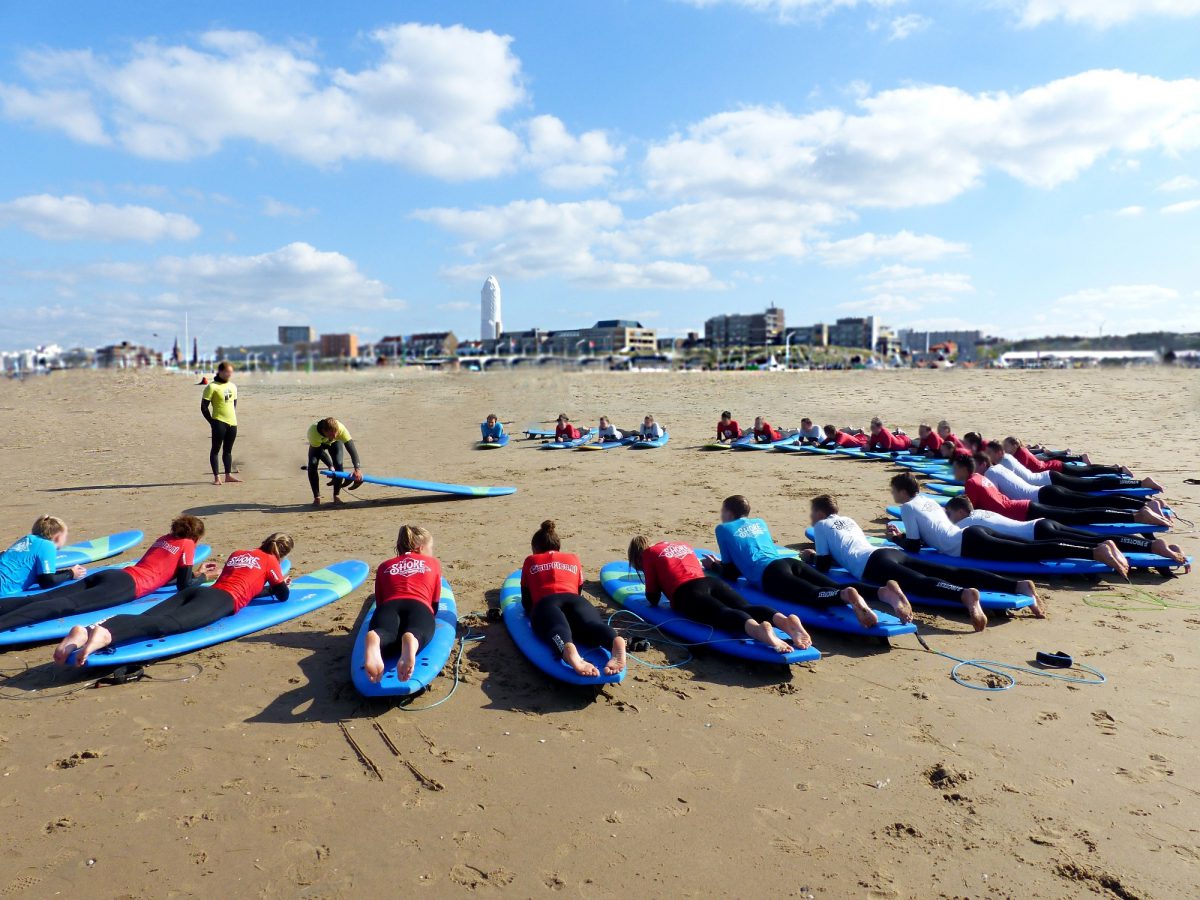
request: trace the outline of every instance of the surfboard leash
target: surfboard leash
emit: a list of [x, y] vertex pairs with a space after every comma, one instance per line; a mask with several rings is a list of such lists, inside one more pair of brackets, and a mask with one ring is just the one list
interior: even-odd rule
[[[1025, 673], [1030, 675], [1064, 681], [1076, 685], [1100, 685], [1107, 682], [1107, 677], [1100, 671], [1082, 663], [1074, 663], [1071, 668], [1096, 677], [1094, 679], [1082, 678], [1056, 673], [1034, 668], [991, 660], [971, 658], [965, 659], [932, 648], [918, 631], [913, 634], [926, 652], [955, 661], [949, 676], [958, 684], [969, 689], [987, 692], [1000, 692], [1010, 690], [1016, 686], [1018, 680], [1008, 671]], [[1001, 684], [973, 684], [958, 674], [962, 668], [976, 668], [1004, 680]]]
[[433, 709], [449, 701], [456, 692], [461, 682], [461, 663], [466, 644], [481, 641], [485, 638], [485, 634], [474, 632], [469, 625], [463, 625], [466, 618], [473, 616], [486, 617], [486, 613], [467, 613], [458, 619], [458, 624], [465, 629], [458, 639], [458, 648], [452, 669], [453, 677], [451, 689], [446, 696], [432, 703], [418, 707], [409, 704], [399, 703], [395, 707], [405, 712], [419, 712]]

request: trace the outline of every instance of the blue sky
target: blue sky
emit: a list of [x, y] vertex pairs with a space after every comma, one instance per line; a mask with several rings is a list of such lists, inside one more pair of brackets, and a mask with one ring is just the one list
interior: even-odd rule
[[51, 342], [95, 344], [123, 338], [169, 345], [187, 315], [203, 346], [272, 341], [276, 323], [312, 324], [322, 331], [355, 330], [366, 338], [446, 327], [477, 338], [479, 289], [488, 273], [501, 281], [507, 327], [574, 327], [602, 317], [635, 317], [670, 334], [700, 328], [707, 315], [779, 304], [794, 325], [872, 311], [892, 326], [977, 327], [1007, 336], [1200, 328], [1200, 72], [1200, 0], [573, 0], [569, 3], [413, 2], [390, 3], [92, 4], [0, 7], [0, 330], [0, 350]]

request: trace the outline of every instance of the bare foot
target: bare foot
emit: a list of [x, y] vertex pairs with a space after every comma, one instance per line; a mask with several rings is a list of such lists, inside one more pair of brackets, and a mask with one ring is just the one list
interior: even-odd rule
[[972, 624], [976, 632], [982, 632], [987, 626], [987, 616], [980, 604], [980, 594], [978, 590], [973, 588], [967, 588], [962, 591], [961, 602], [968, 612]]
[[1143, 478], [1140, 483], [1142, 487], [1148, 488], [1160, 492], [1163, 490], [1163, 485], [1151, 477]]
[[379, 635], [374, 630], [369, 630], [365, 639], [365, 654], [364, 669], [371, 683], [379, 683], [385, 671], [385, 665], [381, 652], [381, 641]]
[[239, 478], [234, 475], [230, 474], [226, 474], [225, 479], [225, 483], [241, 483], [242, 479]]
[[1046, 618], [1043, 602], [1037, 592], [1034, 582], [1030, 580], [1018, 581], [1018, 593], [1032, 598], [1034, 602], [1030, 609], [1036, 619]]
[[1135, 513], [1135, 520], [1140, 524], [1158, 525], [1170, 527], [1170, 521], [1163, 515], [1156, 512], [1147, 505]]
[[879, 588], [877, 593], [878, 599], [892, 607], [897, 617], [902, 623], [907, 624], [911, 623], [914, 617], [911, 605], [897, 581], [891, 580], [884, 586]]
[[65, 665], [70, 655], [85, 643], [88, 635], [87, 629], [79, 625], [72, 627], [67, 635], [54, 650], [53, 657], [54, 662], [61, 665]]
[[345, 501], [338, 495], [335, 494], [332, 501], [336, 504], [344, 504]]
[[400, 681], [407, 681], [411, 678], [415, 668], [416, 656], [419, 649], [419, 644], [417, 638], [409, 632], [402, 634], [401, 642], [402, 648], [401, 656], [397, 664], [397, 676]]
[[854, 613], [859, 624], [864, 628], [872, 628], [878, 624], [878, 618], [874, 610], [870, 608], [856, 589], [849, 587], [841, 591], [841, 599], [849, 605]]
[[319, 495], [313, 497], [312, 505], [317, 506], [322, 505], [322, 499]]
[[1081, 460], [1084, 464], [1089, 466], [1092, 465], [1092, 462], [1089, 454], [1084, 453], [1080, 455]]
[[604, 674], [609, 675], [614, 675], [623, 671], [626, 665], [626, 647], [624, 638], [619, 636], [614, 639], [611, 651], [611, 656], [609, 661], [604, 668]]
[[101, 625], [96, 625], [89, 628], [88, 636], [83, 646], [76, 652], [74, 665], [81, 668], [91, 654], [110, 645], [112, 641], [111, 633]]
[[790, 652], [792, 648], [786, 643], [777, 637], [772, 626], [767, 623], [760, 623], [751, 619], [746, 621], [745, 631], [748, 636], [768, 646], [782, 654]]
[[1123, 577], [1127, 577], [1129, 570], [1128, 562], [1112, 542], [1108, 541], [1097, 546], [1092, 553], [1094, 559], [1107, 565]]
[[1151, 545], [1150, 551], [1157, 555], [1172, 559], [1176, 562], [1181, 564], [1186, 562], [1186, 556], [1178, 545], [1170, 544], [1164, 539], [1159, 538], [1154, 540]]
[[219, 476], [213, 476], [212, 484], [215, 486], [221, 486], [222, 482]]
[[798, 649], [807, 649], [812, 643], [811, 637], [804, 628], [800, 618], [795, 615], [786, 615], [779, 613], [774, 617], [773, 624], [789, 636], [794, 646]]
[[595, 666], [583, 659], [574, 643], [566, 643], [563, 648], [562, 653], [562, 659], [578, 674], [585, 677], [595, 677], [599, 675], [599, 671]]

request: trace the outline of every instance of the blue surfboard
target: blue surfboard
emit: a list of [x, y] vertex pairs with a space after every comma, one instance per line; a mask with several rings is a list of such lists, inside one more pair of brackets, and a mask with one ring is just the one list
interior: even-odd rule
[[[58, 640], [66, 636], [75, 625], [87, 627], [115, 615], [136, 615], [142, 613], [175, 594], [174, 581], [162, 588], [136, 600], [91, 612], [79, 613], [35, 623], [19, 628], [0, 632], [0, 646]], [[285, 575], [290, 571], [291, 561], [286, 559], [281, 562], [281, 569]], [[213, 579], [205, 583], [211, 584]]]
[[530, 662], [547, 675], [569, 684], [591, 686], [619, 683], [624, 680], [627, 668], [616, 675], [606, 675], [602, 670], [612, 656], [607, 648], [577, 646], [582, 657], [596, 667], [600, 672], [599, 676], [587, 677], [579, 675], [564, 662], [552, 646], [534, 633], [529, 617], [525, 613], [521, 600], [521, 573], [518, 569], [507, 577], [502, 586], [499, 601], [503, 620], [514, 642]]
[[[288, 601], [279, 601], [272, 597], [257, 597], [241, 610], [202, 628], [154, 639], [141, 639], [113, 645], [91, 655], [85, 663], [86, 667], [103, 667], [144, 662], [185, 653], [222, 643], [298, 618], [339, 600], [358, 588], [369, 574], [369, 566], [363, 561], [349, 560], [297, 577], [293, 580]], [[73, 664], [73, 653], [67, 664]]]
[[[1120, 535], [1131, 535], [1135, 536], [1148, 533], [1157, 533], [1169, 530], [1166, 526], [1158, 525], [1147, 525], [1139, 523], [1096, 523], [1094, 524], [1083, 524], [1070, 526], [1095, 534], [1115, 536]], [[890, 505], [886, 507], [887, 514], [892, 518], [900, 518], [902, 513], [899, 505]], [[949, 498], [940, 498], [934, 498], [948, 501]]]
[[400, 681], [395, 668], [399, 659], [398, 651], [385, 656], [385, 672], [378, 683], [369, 681], [364, 668], [366, 637], [376, 605], [372, 603], [365, 616], [356, 636], [350, 663], [352, 682], [361, 695], [368, 697], [391, 697], [408, 696], [424, 690], [443, 670], [453, 650], [457, 633], [457, 609], [454, 595], [448, 580], [442, 578], [434, 635], [428, 644], [420, 648], [412, 676], [407, 681]]
[[597, 433], [595, 429], [589, 429], [580, 436], [582, 437], [569, 441], [553, 441], [544, 444], [538, 449], [547, 450], [557, 450], [572, 449], [589, 443], [595, 438]]
[[144, 539], [144, 532], [137, 530], [129, 530], [88, 541], [67, 545], [58, 550], [56, 564], [58, 569], [70, 568], [76, 565], [86, 565], [118, 555], [138, 545]]
[[669, 433], [665, 431], [660, 438], [649, 440], [633, 440], [630, 444], [631, 449], [638, 450], [654, 449], [659, 448], [667, 444], [669, 440]]
[[[0, 597], [0, 612], [3, 611], [5, 601], [15, 598], [22, 598], [40, 595], [59, 588], [78, 583], [79, 579], [70, 579], [51, 588], [38, 588], [21, 591]], [[193, 558], [193, 563], [197, 565], [208, 559], [212, 551], [211, 545], [200, 544], [195, 547]], [[136, 564], [136, 559], [127, 562], [111, 565], [89, 568], [87, 573], [90, 575], [100, 571], [128, 568]], [[173, 578], [170, 584], [174, 584]]]
[[[1114, 574], [1114, 570], [1102, 563], [1090, 558], [1051, 559], [1031, 562], [1027, 561], [993, 560], [951, 556], [929, 547], [922, 547], [917, 558], [939, 564], [980, 569], [1001, 574], [1040, 575], [1050, 576], [1061, 575], [1099, 575]], [[1184, 563], [1150, 553], [1129, 552], [1123, 554], [1133, 569], [1164, 569], [1190, 567], [1193, 559], [1189, 556]], [[870, 537], [871, 542], [883, 546], [896, 546], [891, 542], [880, 538]], [[889, 522], [903, 533], [904, 527], [902, 521]]]
[[[986, 611], [1017, 610], [1033, 605], [1033, 599], [1024, 595], [1010, 594], [980, 590], [980, 605]], [[916, 605], [955, 609], [963, 609], [961, 603], [936, 597], [928, 597], [912, 593], [906, 590], [905, 593], [911, 604]], [[847, 569], [835, 567], [828, 572], [829, 577], [843, 585], [863, 580], [854, 577]], [[868, 536], [868, 540], [877, 546], [892, 546], [882, 539]], [[810, 541], [814, 539], [813, 529], [810, 527], [805, 530], [805, 535]]]
[[488, 450], [499, 449], [507, 446], [510, 440], [510, 435], [506, 433], [501, 435], [497, 441], [493, 442], [489, 442], [481, 440], [476, 443], [475, 448], [481, 450]]
[[834, 455], [835, 451], [829, 448], [820, 447], [813, 445], [804, 445], [793, 443], [780, 443], [772, 445], [772, 449], [776, 452], [793, 453], [804, 453], [812, 455]]
[[[491, 497], [509, 495], [517, 491], [517, 487], [485, 487], [407, 479], [393, 479], [364, 475], [361, 480], [365, 483], [419, 491], [432, 492], [471, 497]], [[322, 470], [321, 475], [328, 477], [342, 477], [349, 481], [349, 473]]]
[[[828, 607], [817, 607], [774, 597], [750, 584], [743, 576], [730, 583], [745, 599], [753, 603], [772, 607], [785, 614], [798, 616], [806, 627], [828, 630], [863, 637], [888, 638], [915, 632], [916, 625], [902, 623], [895, 615], [877, 610], [878, 624], [871, 628], [863, 628], [847, 604]], [[703, 557], [711, 552], [697, 548], [697, 555]], [[720, 554], [710, 553], [718, 558]]]
[[941, 483], [927, 483], [923, 485], [923, 490], [942, 496], [952, 497], [960, 495], [964, 493], [964, 488], [960, 485]]
[[[626, 562], [616, 561], [603, 566], [600, 572], [601, 583], [615, 602], [661, 630], [690, 645], [703, 646], [730, 656], [761, 663], [792, 664], [820, 660], [820, 653], [814, 646], [804, 650], [794, 649], [786, 653], [779, 653], [767, 646], [744, 635], [734, 635], [680, 616], [664, 603], [654, 607], [647, 601], [641, 577]], [[776, 629], [776, 635], [787, 643], [786, 635]]]
[[577, 451], [605, 451], [629, 446], [636, 440], [631, 436], [613, 440], [598, 440], [579, 445], [574, 449]]

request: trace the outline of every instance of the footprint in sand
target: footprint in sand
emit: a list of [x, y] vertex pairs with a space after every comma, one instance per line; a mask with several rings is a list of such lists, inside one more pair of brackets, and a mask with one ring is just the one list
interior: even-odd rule
[[1163, 780], [1173, 775], [1174, 771], [1167, 763], [1166, 759], [1156, 754], [1150, 756], [1151, 764], [1136, 769], [1118, 768], [1115, 773], [1119, 777], [1135, 784], [1146, 784]]
[[1103, 734], [1110, 735], [1117, 735], [1117, 730], [1116, 721], [1106, 710], [1097, 710], [1091, 713], [1092, 720]]

